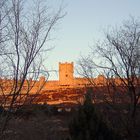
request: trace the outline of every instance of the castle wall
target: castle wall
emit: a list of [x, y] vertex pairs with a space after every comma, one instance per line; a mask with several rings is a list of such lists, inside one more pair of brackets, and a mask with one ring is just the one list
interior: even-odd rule
[[[86, 79], [88, 78], [76, 78], [73, 76], [74, 70], [74, 66], [73, 62], [71, 63], [59, 63], [59, 80], [51, 81], [46, 81], [45, 77], [43, 76], [40, 77], [39, 80], [35, 81], [31, 79], [27, 80], [26, 79], [22, 88], [22, 93], [25, 94], [28, 92], [31, 94], [38, 94], [42, 93], [43, 94], [48, 92], [52, 92], [57, 90], [58, 91], [69, 88], [79, 88], [91, 86], [105, 86], [108, 82], [113, 83], [114, 80], [114, 84], [119, 85], [123, 85], [125, 84], [121, 82], [123, 81], [119, 79], [121, 78], [106, 78], [102, 75], [100, 75], [96, 78]], [[1, 86], [0, 90], [0, 94], [5, 93], [3, 94], [8, 94], [13, 92], [14, 82], [14, 80], [8, 79], [0, 79]], [[18, 82], [19, 86], [20, 86], [20, 81]], [[124, 80], [126, 80], [125, 78]]]

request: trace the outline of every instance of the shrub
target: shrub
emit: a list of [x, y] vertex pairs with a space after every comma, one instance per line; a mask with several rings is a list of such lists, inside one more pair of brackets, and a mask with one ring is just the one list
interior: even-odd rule
[[106, 140], [120, 140], [121, 138], [107, 123], [99, 113], [95, 110], [94, 105], [92, 102], [91, 93], [92, 95], [92, 90], [90, 89], [88, 89], [85, 98], [84, 104], [80, 106], [78, 112], [77, 112], [72, 120], [69, 125], [69, 129], [71, 137], [72, 140]]

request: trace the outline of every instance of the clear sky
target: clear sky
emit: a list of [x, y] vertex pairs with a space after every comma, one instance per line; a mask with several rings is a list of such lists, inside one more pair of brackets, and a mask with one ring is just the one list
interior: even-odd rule
[[[63, 0], [63, 4], [66, 5], [65, 9], [63, 10], [67, 12], [67, 15], [61, 20], [57, 26], [54, 36], [52, 36], [55, 40], [51, 42], [51, 45], [56, 47], [49, 53], [49, 56], [46, 61], [45, 65], [49, 70], [53, 69], [54, 70], [58, 70], [58, 63], [61, 62], [72, 62], [70, 61], [76, 62], [80, 56], [80, 54], [84, 55], [88, 53], [90, 49], [88, 48], [94, 44], [94, 42], [95, 42], [103, 37], [103, 31], [109, 27], [112, 26], [120, 25], [123, 20], [126, 20], [130, 18], [130, 16], [133, 16], [137, 18], [140, 18], [140, 0]], [[53, 4], [57, 7], [58, 4], [58, 7], [61, 0], [52, 0]], [[52, 73], [51, 79], [56, 78], [54, 79], [58, 79], [55, 73]]]

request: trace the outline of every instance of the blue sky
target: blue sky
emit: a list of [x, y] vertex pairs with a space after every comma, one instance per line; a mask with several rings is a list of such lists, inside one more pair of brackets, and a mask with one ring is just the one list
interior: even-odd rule
[[[76, 62], [80, 56], [82, 53], [82, 55], [86, 55], [90, 51], [89, 47], [93, 45], [97, 40], [102, 39], [104, 34], [103, 35], [104, 30], [110, 27], [111, 26], [117, 26], [121, 24], [123, 20], [126, 20], [130, 18], [130, 16], [134, 16], [136, 18], [140, 18], [140, 0], [63, 0], [63, 5], [66, 5], [65, 9], [63, 10], [67, 12], [67, 14], [58, 24], [56, 28], [56, 30], [52, 37], [55, 39], [51, 42], [51, 46], [55, 46], [55, 47], [49, 54], [49, 56], [46, 61], [45, 66], [50, 70], [58, 70], [58, 63], [61, 62], [72, 62], [70, 61]], [[52, 2], [55, 7], [59, 6], [61, 0], [52, 0]], [[50, 79], [56, 79], [58, 78], [55, 73], [52, 73]]]

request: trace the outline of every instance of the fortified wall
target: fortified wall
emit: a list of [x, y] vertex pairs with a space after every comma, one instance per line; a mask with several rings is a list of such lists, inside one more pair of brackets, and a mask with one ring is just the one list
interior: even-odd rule
[[[37, 80], [36, 81], [31, 79], [29, 80], [25, 80], [24, 84], [21, 90], [20, 97], [29, 94], [29, 101], [32, 97], [35, 99], [33, 103], [37, 103], [41, 104], [44, 103], [56, 105], [61, 104], [66, 104], [68, 103], [73, 104], [77, 104], [77, 102], [82, 102], [79, 100], [83, 99], [84, 95], [86, 92], [87, 87], [92, 87], [94, 90], [94, 94], [95, 92], [98, 99], [98, 96], [104, 96], [100, 94], [105, 94], [107, 95], [108, 90], [106, 85], [110, 83], [115, 83], [115, 85], [119, 86], [117, 87], [118, 91], [114, 91], [118, 93], [118, 92], [125, 93], [122, 90], [121, 86], [125, 87], [124, 86], [124, 85], [119, 78], [107, 78], [103, 75], [99, 75], [95, 78], [89, 78], [89, 79], [82, 77], [75, 77], [74, 74], [74, 64], [73, 62], [69, 63], [65, 62], [66, 63], [59, 63], [59, 79], [57, 80], [52, 80], [46, 81], [46, 77], [42, 76]], [[2, 95], [8, 95], [9, 98], [11, 94], [12, 96], [13, 90], [14, 80], [8, 79], [0, 79], [0, 88], [1, 102], [3, 99]], [[19, 87], [20, 85], [20, 80], [19, 83]], [[120, 86], [121, 90], [119, 88]], [[19, 104], [21, 103], [20, 101]]]
[[[28, 89], [31, 94], [37, 94], [35, 93], [41, 94], [39, 93], [44, 94], [50, 92], [54, 92], [58, 90], [59, 91], [67, 89], [77, 88], [81, 88], [93, 86], [102, 86], [106, 85], [108, 79], [104, 78], [106, 77], [102, 75], [100, 75], [96, 78], [90, 78], [90, 79], [79, 77], [74, 77], [74, 64], [73, 62], [69, 63], [65, 62], [66, 63], [59, 63], [59, 80], [52, 80], [46, 81], [45, 77], [43, 76], [40, 77], [39, 80], [35, 81], [31, 79], [24, 82], [24, 85], [22, 89], [22, 94], [27, 93], [27, 91]], [[6, 94], [10, 94], [8, 93], [12, 90], [11, 88], [14, 82], [12, 81], [14, 80], [5, 79], [1, 79], [1, 86], [4, 87], [0, 89], [0, 94], [2, 91]], [[116, 79], [111, 79], [109, 80], [114, 80], [116, 84], [120, 85], [122, 84], [120, 79], [118, 78], [114, 78]], [[20, 80], [19, 83], [20, 85]]]

